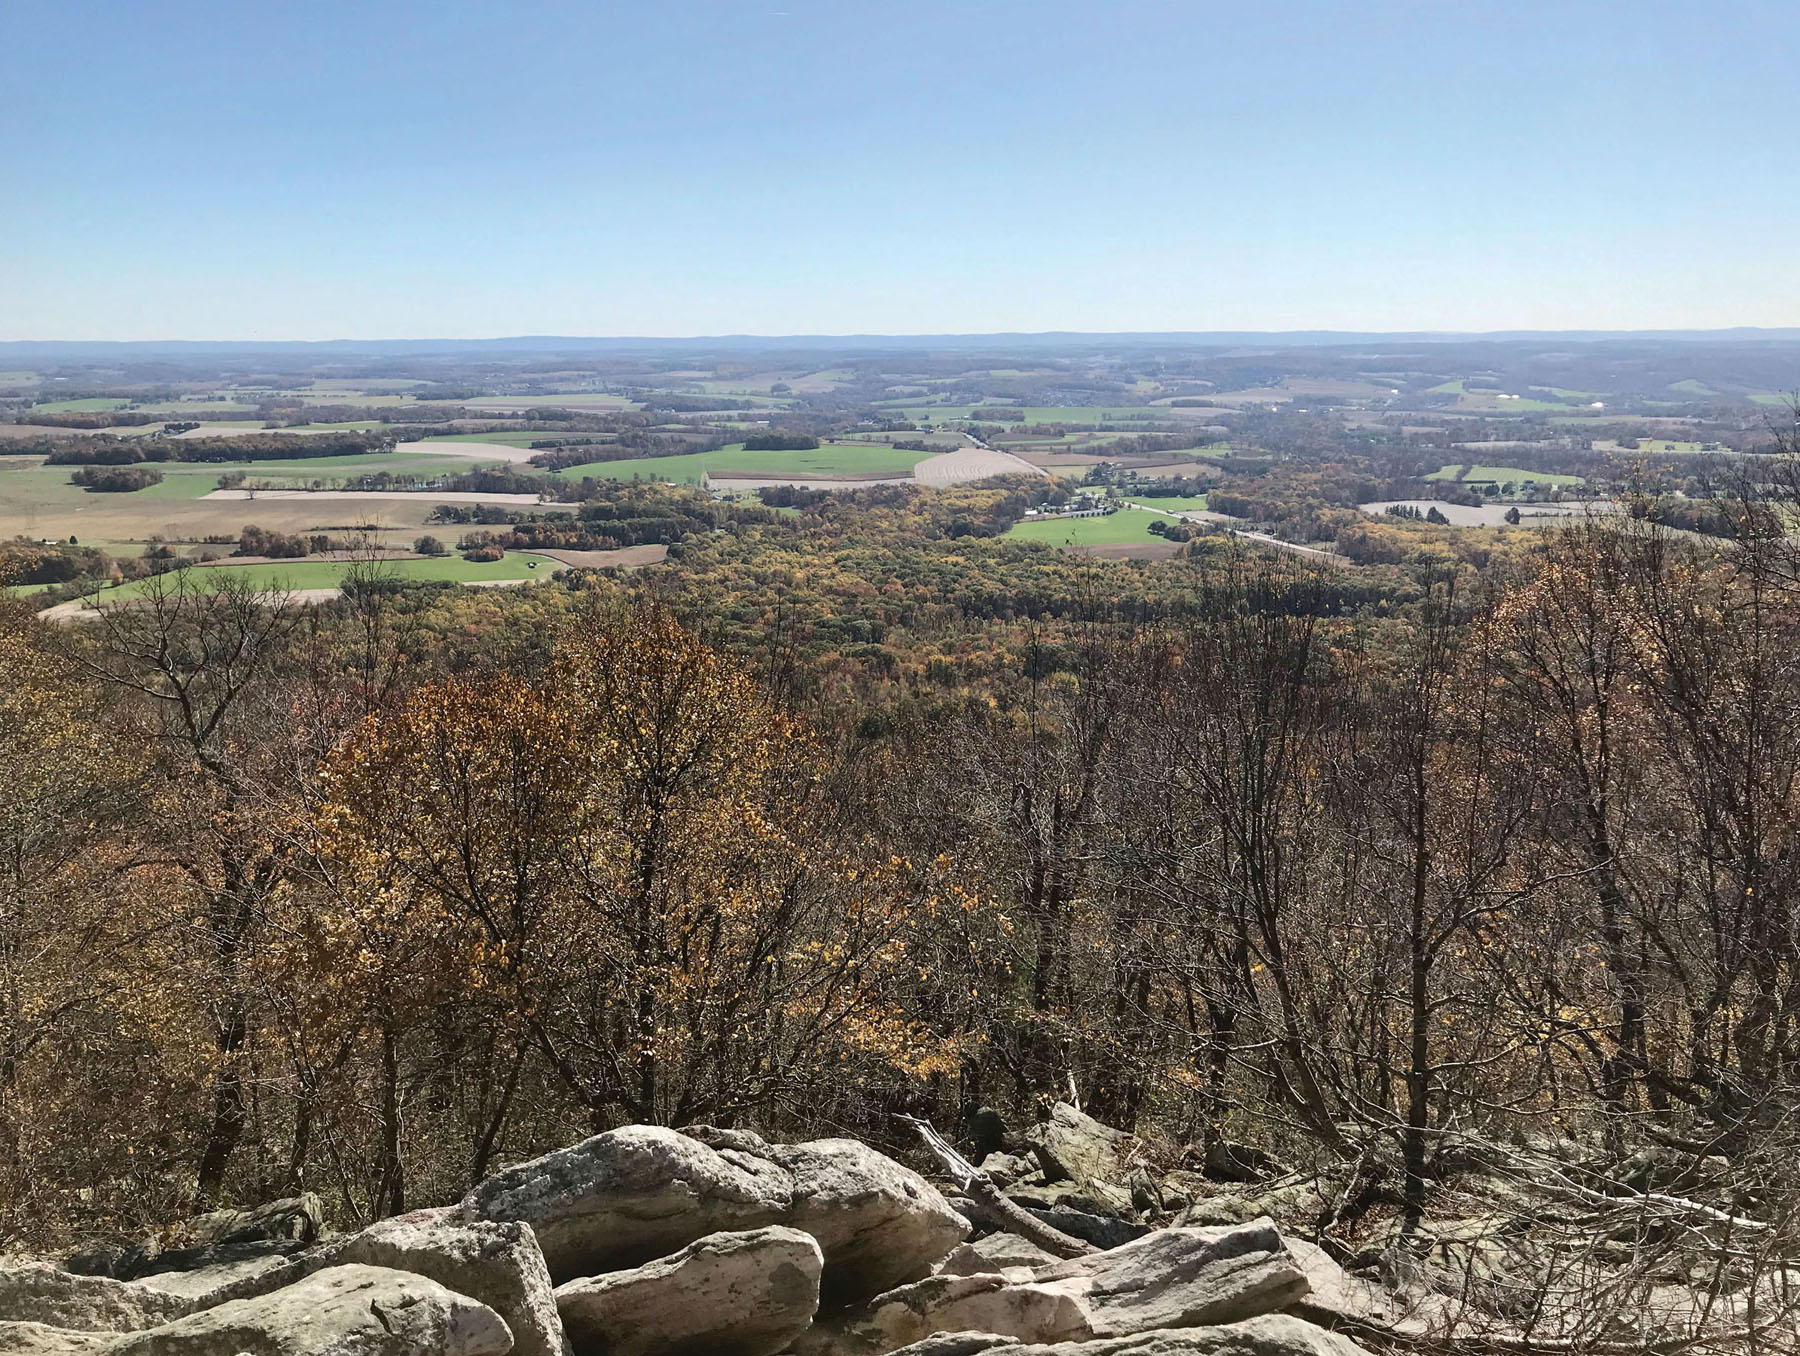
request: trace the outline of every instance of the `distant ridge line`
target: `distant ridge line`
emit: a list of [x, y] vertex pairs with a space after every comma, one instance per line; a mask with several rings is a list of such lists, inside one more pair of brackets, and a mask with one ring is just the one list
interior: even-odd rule
[[527, 335], [474, 339], [192, 340], [0, 340], [0, 357], [88, 358], [166, 355], [179, 356], [346, 354], [393, 356], [456, 353], [552, 353], [696, 350], [884, 350], [1049, 349], [1106, 346], [1231, 348], [1247, 346], [1274, 348], [1327, 347], [1367, 343], [1593, 343], [1800, 342], [1800, 327], [1738, 327], [1708, 330], [1290, 331], [1001, 332], [960, 334], [726, 335], [680, 337]]

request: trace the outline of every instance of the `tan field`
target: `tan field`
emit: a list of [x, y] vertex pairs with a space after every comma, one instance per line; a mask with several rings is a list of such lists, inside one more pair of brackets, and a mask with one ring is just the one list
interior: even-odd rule
[[915, 467], [914, 476], [921, 485], [944, 486], [971, 482], [1004, 475], [1045, 476], [1045, 471], [1018, 456], [985, 448], [965, 448], [925, 459]]

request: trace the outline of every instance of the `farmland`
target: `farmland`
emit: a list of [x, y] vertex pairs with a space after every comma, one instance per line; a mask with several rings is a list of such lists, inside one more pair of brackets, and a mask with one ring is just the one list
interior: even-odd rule
[[[380, 572], [400, 580], [469, 583], [519, 582], [548, 577], [562, 566], [548, 556], [513, 551], [495, 562], [470, 562], [457, 557], [402, 559], [380, 563]], [[223, 562], [193, 567], [186, 577], [190, 587], [202, 584], [209, 575], [229, 573], [233, 579], [271, 590], [302, 590], [336, 588], [353, 563], [342, 560], [299, 560], [239, 565]], [[137, 580], [102, 591], [93, 598], [98, 603], [121, 602], [143, 596], [153, 581]]]
[[557, 474], [566, 479], [599, 478], [622, 480], [652, 480], [696, 484], [706, 475], [734, 475], [746, 478], [769, 476], [825, 479], [850, 476], [910, 476], [914, 466], [928, 455], [874, 443], [827, 443], [814, 450], [747, 451], [741, 443], [728, 445], [715, 451], [595, 463], [573, 467]]
[[360, 457], [314, 458], [232, 464], [162, 463], [163, 482], [134, 493], [93, 494], [69, 483], [71, 467], [28, 464], [15, 469], [0, 469], [0, 539], [15, 536], [68, 538], [141, 543], [154, 534], [181, 540], [236, 534], [246, 521], [286, 531], [374, 523], [404, 531], [421, 526], [433, 505], [427, 493], [416, 503], [385, 503], [355, 510], [340, 502], [312, 505], [303, 500], [253, 502], [209, 501], [203, 498], [217, 487], [222, 470], [244, 471], [251, 482], [296, 487], [382, 471], [404, 474], [436, 474], [466, 471], [482, 463], [465, 456], [397, 453]]
[[1424, 478], [1435, 481], [1459, 481], [1469, 484], [1491, 482], [1501, 485], [1511, 482], [1522, 489], [1528, 483], [1551, 486], [1580, 485], [1583, 478], [1577, 475], [1552, 473], [1502, 465], [1451, 463]]
[[1141, 508], [1129, 507], [1101, 517], [1028, 520], [1018, 523], [1005, 534], [1007, 540], [1044, 543], [1059, 546], [1089, 547], [1162, 544], [1160, 538], [1150, 532], [1152, 523], [1168, 523], [1168, 516]]

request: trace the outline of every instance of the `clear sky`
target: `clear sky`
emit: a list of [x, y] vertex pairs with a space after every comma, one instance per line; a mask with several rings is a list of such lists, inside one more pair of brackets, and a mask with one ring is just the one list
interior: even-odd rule
[[0, 339], [444, 337], [1090, 330], [1635, 328], [1800, 325], [1800, 16], [1793, 1], [1247, 0], [882, 0], [0, 0]]

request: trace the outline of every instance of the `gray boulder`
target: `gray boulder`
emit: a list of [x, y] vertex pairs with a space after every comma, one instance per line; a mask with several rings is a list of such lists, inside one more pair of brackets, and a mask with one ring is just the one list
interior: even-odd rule
[[497, 1173], [468, 1194], [461, 1207], [465, 1219], [526, 1223], [532, 1227], [552, 1278], [558, 1281], [629, 1267], [666, 1255], [704, 1235], [726, 1230], [752, 1229], [784, 1220], [792, 1197], [792, 1178], [774, 1165], [747, 1162], [750, 1156], [733, 1151], [731, 1160], [693, 1137], [659, 1127], [628, 1125]]
[[770, 1227], [752, 1231], [715, 1233], [671, 1255], [632, 1270], [568, 1282], [555, 1292], [563, 1323], [575, 1356], [673, 1356], [677, 1353], [706, 1353], [710, 1356], [774, 1356], [807, 1330], [818, 1308], [824, 1256], [813, 1237], [788, 1227]]
[[626, 1268], [666, 1255], [708, 1234], [783, 1224], [815, 1236], [825, 1256], [825, 1303], [849, 1304], [906, 1281], [921, 1278], [967, 1234], [967, 1222], [918, 1174], [854, 1140], [824, 1140], [795, 1145], [770, 1145], [750, 1132], [697, 1127], [682, 1131], [631, 1125], [503, 1171], [464, 1197], [463, 1217], [531, 1224], [555, 1282]]
[[327, 1356], [507, 1356], [514, 1342], [503, 1320], [491, 1309], [423, 1277], [378, 1267], [340, 1266], [322, 1270], [292, 1286], [252, 1299], [233, 1301], [150, 1330], [119, 1338], [104, 1349], [106, 1356]]
[[1082, 1185], [1104, 1183], [1120, 1188], [1143, 1147], [1134, 1136], [1107, 1126], [1066, 1103], [1056, 1103], [1048, 1119], [1029, 1128], [1026, 1135], [1048, 1181], [1069, 1180]]
[[794, 1349], [802, 1356], [877, 1356], [942, 1332], [1002, 1333], [1016, 1341], [1054, 1343], [1234, 1322], [1284, 1309], [1307, 1293], [1306, 1276], [1267, 1220], [1224, 1229], [1167, 1229], [1115, 1249], [1035, 1269], [1026, 1281], [996, 1274], [935, 1276], [880, 1296], [866, 1314], [815, 1327]]
[[154, 1327], [186, 1313], [191, 1305], [188, 1300], [104, 1276], [71, 1274], [47, 1262], [28, 1262], [0, 1267], [0, 1318], [78, 1331], [119, 1333]]
[[189, 1246], [210, 1246], [278, 1240], [310, 1242], [320, 1234], [324, 1215], [322, 1202], [316, 1194], [307, 1192], [294, 1197], [281, 1199], [254, 1207], [226, 1209], [195, 1217], [184, 1224], [180, 1231]]
[[339, 1263], [383, 1267], [418, 1274], [490, 1307], [504, 1319], [514, 1338], [513, 1356], [563, 1356], [563, 1332], [549, 1273], [531, 1227], [523, 1222], [460, 1221], [450, 1209], [427, 1209], [380, 1221], [345, 1242], [335, 1255]]
[[827, 1261], [823, 1302], [830, 1308], [866, 1299], [895, 1286], [922, 1278], [966, 1236], [970, 1227], [937, 1190], [916, 1173], [859, 1142], [846, 1139], [826, 1139], [788, 1146], [770, 1146], [770, 1157], [791, 1174], [794, 1194], [785, 1222], [817, 1239]]
[[961, 1275], [999, 1274], [1026, 1280], [1036, 1268], [1055, 1265], [1061, 1260], [1029, 1240], [1011, 1233], [994, 1233], [975, 1242], [959, 1245], [938, 1268], [940, 1274]]
[[943, 1334], [900, 1349], [895, 1356], [1367, 1356], [1363, 1349], [1348, 1339], [1288, 1315], [1268, 1315], [1229, 1325], [1149, 1332], [1125, 1337], [1044, 1345], [1019, 1345], [1004, 1337], [977, 1333]]

